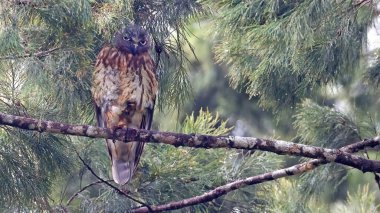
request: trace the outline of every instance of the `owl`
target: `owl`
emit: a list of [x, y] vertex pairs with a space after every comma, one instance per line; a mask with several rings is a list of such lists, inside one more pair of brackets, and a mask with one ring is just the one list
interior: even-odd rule
[[[124, 28], [115, 34], [110, 45], [105, 45], [98, 54], [93, 75], [93, 83], [91, 91], [95, 105], [96, 116], [98, 125], [100, 127], [115, 129], [118, 128], [136, 128], [150, 130], [152, 122], [154, 107], [158, 89], [158, 82], [156, 76], [154, 63], [152, 58], [149, 53], [151, 47], [149, 37], [146, 31], [140, 26], [131, 25], [128, 27]], [[106, 144], [111, 161], [113, 178], [116, 183], [122, 185], [131, 180], [139, 162], [145, 144], [141, 142], [130, 142], [126, 143], [123, 141], [107, 139]]]

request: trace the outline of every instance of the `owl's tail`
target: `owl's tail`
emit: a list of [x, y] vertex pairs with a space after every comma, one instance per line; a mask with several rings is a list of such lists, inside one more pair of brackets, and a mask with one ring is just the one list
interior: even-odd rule
[[126, 143], [122, 141], [112, 140], [107, 140], [107, 144], [110, 154], [112, 162], [112, 174], [114, 181], [118, 184], [123, 185], [130, 181], [135, 171], [141, 155], [144, 143], [138, 142], [132, 142]]

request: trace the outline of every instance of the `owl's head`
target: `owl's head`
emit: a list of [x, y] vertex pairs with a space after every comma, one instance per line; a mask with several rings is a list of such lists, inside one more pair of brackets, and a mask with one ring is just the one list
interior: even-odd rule
[[113, 39], [113, 43], [118, 50], [124, 52], [124, 53], [139, 54], [149, 51], [150, 47], [150, 43], [149, 38], [147, 33], [142, 27], [133, 25], [129, 25], [128, 27], [124, 28], [120, 31], [119, 31], [115, 34]]

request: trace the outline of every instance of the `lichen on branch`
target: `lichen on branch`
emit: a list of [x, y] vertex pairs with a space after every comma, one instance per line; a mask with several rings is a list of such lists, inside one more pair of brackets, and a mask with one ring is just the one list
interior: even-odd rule
[[[137, 141], [151, 143], [162, 143], [177, 146], [182, 146], [198, 148], [230, 148], [252, 150], [258, 150], [271, 152], [282, 155], [292, 155], [325, 160], [328, 162], [334, 162], [353, 167], [364, 172], [380, 172], [380, 161], [371, 160], [348, 153], [339, 149], [330, 149], [279, 140], [249, 137], [217, 136], [189, 134], [185, 134], [170, 132], [153, 131], [125, 128], [112, 131], [111, 129], [96, 127], [88, 125], [73, 125], [50, 121], [46, 121], [30, 118], [0, 113], [0, 125], [6, 125], [33, 131], [55, 133], [96, 138], [101, 138], [116, 139], [126, 141]], [[380, 145], [380, 136], [368, 141], [372, 147]]]

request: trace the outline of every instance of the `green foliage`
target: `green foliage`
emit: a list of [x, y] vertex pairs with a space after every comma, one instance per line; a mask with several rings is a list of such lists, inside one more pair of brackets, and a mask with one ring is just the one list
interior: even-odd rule
[[297, 134], [301, 137], [301, 142], [305, 144], [310, 144], [318, 146], [334, 148], [339, 148], [343, 146], [360, 140], [359, 130], [356, 124], [347, 116], [337, 110], [326, 107], [322, 107], [309, 100], [305, 100], [299, 107], [295, 119], [294, 125], [298, 130]]
[[[154, 125], [169, 131], [215, 135], [264, 136], [279, 135], [285, 138], [296, 138], [297, 142], [332, 148], [337, 148], [367, 137], [377, 136], [379, 127], [377, 86], [379, 82], [377, 50], [366, 53], [367, 28], [377, 13], [371, 4], [356, 6], [354, 1], [319, 1], [315, 0], [285, 1], [281, 0], [219, 1], [172, 0], [168, 1], [126, 0], [35, 0], [31, 1], [1, 1], [0, 9], [0, 112], [71, 123], [95, 124], [90, 90], [92, 70], [96, 55], [104, 44], [110, 42], [115, 31], [133, 21], [147, 28], [151, 34], [154, 48], [151, 52], [157, 64], [157, 75], [161, 83]], [[6, 211], [43, 211], [56, 210], [81, 188], [97, 180], [73, 154], [76, 150], [88, 164], [104, 179], [109, 179], [110, 164], [103, 140], [57, 136], [28, 132], [6, 127], [0, 127], [0, 183], [0, 209]], [[134, 181], [122, 188], [132, 196], [150, 204], [159, 204], [198, 195], [230, 181], [271, 171], [299, 161], [270, 153], [215, 149], [194, 149], [148, 144], [146, 148]], [[211, 202], [187, 208], [178, 212], [261, 212], [327, 212], [332, 203], [346, 198], [345, 187], [349, 182], [346, 168], [335, 164], [328, 164], [297, 178], [246, 187], [232, 192]], [[81, 192], [67, 208], [74, 212], [123, 212], [138, 204], [118, 194], [104, 184], [96, 184]], [[346, 204], [337, 207], [338, 211], [362, 211], [378, 211], [374, 197], [367, 187], [348, 197]], [[269, 109], [286, 116], [274, 119]], [[190, 112], [186, 117], [183, 108]]]
[[[226, 182], [225, 169], [223, 165], [227, 165], [227, 159], [235, 154], [233, 150], [227, 151], [222, 149], [218, 150], [203, 150], [188, 148], [178, 148], [170, 146], [147, 144], [142, 158], [141, 167], [130, 186], [126, 186], [126, 190], [131, 190], [130, 195], [151, 204], [158, 204], [182, 199], [201, 194]], [[136, 203], [116, 193], [108, 187], [100, 186], [98, 190], [100, 194], [91, 198], [86, 196], [81, 199], [82, 208], [89, 212], [100, 211], [110, 209], [114, 211], [122, 211], [138, 205]], [[221, 120], [207, 111], [199, 111], [200, 115], [195, 118], [193, 114], [187, 117], [183, 124], [183, 131], [192, 130], [196, 130], [196, 133], [217, 135], [222, 134], [227, 134], [232, 128], [226, 127], [226, 121]], [[205, 209], [209, 207], [209, 204], [202, 204], [189, 209]], [[205, 121], [212, 121], [206, 128], [200, 128], [201, 123]], [[97, 159], [91, 158], [94, 163], [100, 162]], [[205, 171], [214, 171], [211, 173], [203, 172]], [[218, 123], [223, 125], [216, 126]], [[214, 206], [210, 203], [210, 207]]]
[[47, 200], [54, 180], [57, 176], [64, 174], [70, 170], [72, 166], [71, 160], [68, 156], [68, 148], [62, 143], [65, 143], [63, 138], [58, 138], [51, 135], [44, 135], [37, 133], [33, 133], [12, 129], [8, 129], [1, 132], [2, 137], [0, 141], [1, 148], [0, 151], [0, 166], [3, 172], [0, 176], [0, 180], [3, 184], [0, 189], [0, 193], [5, 196], [0, 196], [1, 204], [0, 208], [16, 208], [31, 207], [35, 205], [39, 206], [42, 202]]
[[217, 136], [226, 135], [234, 128], [232, 127], [226, 127], [227, 123], [227, 121], [220, 121], [218, 113], [213, 117], [209, 110], [203, 111], [201, 108], [200, 110], [197, 117], [195, 118], [193, 113], [189, 116], [186, 117], [184, 122], [182, 126], [182, 132], [185, 133], [200, 133], [210, 135], [215, 135]]
[[[187, 44], [185, 24], [202, 12], [197, 1], [172, 1], [170, 5], [160, 1], [133, 1], [115, 0], [105, 1], [83, 0], [48, 0], [46, 1], [4, 1], [0, 3], [0, 111], [2, 112], [64, 122], [94, 124], [92, 103], [90, 90], [93, 65], [96, 55], [104, 43], [110, 42], [115, 31], [131, 22], [137, 23], [146, 27], [152, 35], [153, 43], [162, 49], [161, 56], [155, 55], [158, 66], [157, 72], [160, 78], [160, 107], [177, 108], [188, 98], [191, 91], [186, 66], [187, 61], [183, 47]], [[70, 155], [75, 147], [96, 171], [108, 176], [109, 162], [104, 146], [98, 143], [89, 146], [82, 145], [93, 141], [87, 139], [59, 138], [46, 134], [36, 134], [20, 132], [11, 128], [4, 128], [0, 133], [1, 145], [0, 162], [3, 173], [0, 181], [6, 185], [0, 189], [1, 208], [34, 209], [50, 209], [49, 204], [58, 203], [47, 200], [53, 188], [63, 193], [52, 192], [60, 200], [65, 200], [73, 191], [72, 187], [80, 187], [81, 183], [95, 180], [78, 162], [77, 158]], [[80, 178], [65, 185], [63, 183], [73, 179], [75, 176]], [[25, 159], [17, 157], [24, 155]], [[62, 183], [56, 183], [59, 178]], [[18, 178], [14, 179], [16, 172]], [[43, 199], [37, 202], [37, 198]]]
[[[219, 37], [219, 42], [216, 48], [217, 57], [218, 61], [227, 62], [231, 68], [229, 75], [232, 87], [244, 86], [250, 96], [258, 96], [261, 107], [277, 109], [294, 105], [303, 97], [312, 97], [319, 91], [318, 89], [332, 82], [338, 82], [346, 75], [353, 72], [358, 66], [360, 59], [360, 50], [366, 35], [365, 30], [372, 20], [371, 11], [366, 7], [356, 8], [351, 1], [316, 1], [312, 0], [298, 1], [256, 0], [254, 1], [204, 1], [204, 5], [211, 5], [215, 16], [213, 29]], [[363, 14], [367, 14], [364, 19]]]
[[0, 32], [0, 49], [2, 54], [0, 55], [3, 55], [9, 51], [15, 51], [16, 53], [20, 51], [21, 49], [20, 39], [18, 35], [17, 30], [11, 27], [2, 27], [1, 31]]
[[328, 212], [329, 208], [325, 204], [316, 198], [318, 197], [313, 197], [307, 202], [298, 202], [303, 199], [302, 197], [304, 196], [302, 192], [295, 190], [297, 187], [297, 182], [286, 179], [281, 179], [281, 180], [268, 184], [270, 189], [269, 193], [274, 196], [267, 198], [270, 200], [267, 209], [270, 212], [322, 212]]
[[[359, 129], [355, 122], [346, 115], [333, 108], [320, 106], [310, 100], [306, 100], [301, 104], [299, 105], [295, 119], [294, 126], [298, 129], [297, 134], [299, 137], [301, 143], [330, 148], [338, 148], [356, 142], [360, 140]], [[346, 181], [347, 171], [343, 166], [335, 164], [328, 164], [305, 174], [301, 178], [303, 181], [299, 184], [299, 188], [303, 193], [302, 200], [308, 200], [313, 195], [320, 196], [325, 195], [334, 197], [334, 191], [338, 192], [339, 187]], [[326, 190], [332, 188], [337, 190], [332, 191]]]
[[370, 55], [368, 64], [369, 64], [368, 68], [368, 72], [366, 72], [364, 76], [364, 80], [369, 84], [374, 86], [377, 88], [380, 84], [380, 61], [378, 55], [379, 54], [378, 51], [373, 51], [375, 52]]
[[[183, 47], [188, 46], [194, 55], [194, 52], [187, 37], [190, 33], [186, 25], [203, 13], [202, 9], [197, 1], [191, 0], [171, 0], [173, 1], [152, 2], [150, 6], [148, 1], [136, 1], [134, 5], [139, 10], [135, 14], [135, 19], [143, 25], [148, 27], [152, 33], [155, 44], [156, 52], [156, 61], [162, 62], [157, 66], [157, 70], [160, 82], [159, 94], [160, 96], [158, 104], [159, 108], [177, 109], [182, 107], [187, 100], [191, 99], [191, 84], [188, 77], [188, 58]], [[156, 51], [161, 48], [161, 54]]]
[[[338, 110], [320, 106], [308, 100], [301, 104], [295, 118], [295, 125], [298, 129], [298, 134], [300, 137], [302, 143], [310, 144], [318, 146], [337, 148], [358, 141], [365, 136], [372, 137], [378, 133], [372, 128], [376, 127], [373, 118], [369, 118], [370, 122], [366, 123], [367, 118], [363, 117], [359, 123]], [[310, 195], [315, 195], [319, 196], [324, 195], [335, 199], [341, 189], [344, 188], [347, 181], [348, 170], [340, 165], [332, 164], [328, 164], [302, 176], [302, 183], [299, 190], [305, 193], [303, 197], [308, 199]], [[331, 191], [327, 189], [336, 189]]]
[[341, 203], [336, 206], [332, 212], [362, 213], [371, 212], [378, 212], [380, 208], [380, 205], [376, 205], [375, 198], [376, 200], [376, 195], [374, 192], [370, 192], [368, 184], [358, 188], [357, 193], [356, 191], [353, 195], [349, 193], [348, 194], [347, 199], [345, 203]]
[[[159, 204], [187, 198], [201, 194], [216, 187], [238, 178], [242, 178], [269, 171], [277, 167], [281, 161], [275, 154], [236, 152], [235, 150], [213, 149], [200, 149], [186, 148], [149, 144], [146, 147], [142, 158], [141, 167], [132, 183], [128, 186], [124, 187], [124, 190], [128, 190], [130, 195], [147, 203], [154, 204]], [[268, 194], [263, 193], [268, 190], [264, 187], [249, 187], [245, 189], [235, 191], [212, 202], [198, 205], [187, 208], [182, 211], [192, 211], [207, 212], [211, 211], [228, 212], [235, 207], [241, 210], [248, 211], [254, 206], [259, 206], [255, 209], [260, 210], [264, 209]], [[107, 210], [118, 211], [124, 211], [140, 204], [138, 204], [116, 193], [110, 188], [104, 186], [97, 187], [98, 195], [80, 197], [82, 206], [77, 208], [90, 212]], [[188, 115], [184, 122], [180, 125], [183, 133], [190, 132], [200, 134], [209, 134], [214, 135], [227, 134], [232, 129], [226, 126], [226, 121], [220, 120], [217, 115], [213, 116], [209, 111], [199, 111], [199, 115], [195, 117], [194, 114]], [[84, 195], [90, 194], [91, 190], [86, 190]]]
[[[142, 186], [149, 184], [149, 187], [137, 189], [143, 198], [152, 203], [162, 203], [187, 198], [198, 195], [233, 180], [267, 172], [277, 167], [281, 160], [274, 155], [265, 153], [254, 153], [220, 149], [201, 149], [168, 147], [160, 145], [152, 146], [147, 147], [143, 160], [143, 171], [144, 175], [141, 178]], [[231, 193], [213, 202], [197, 205], [189, 208], [189, 209], [202, 212], [214, 211], [223, 212], [228, 212], [234, 207], [244, 210], [249, 210], [252, 206], [264, 203], [265, 194], [255, 194], [266, 189], [259, 187], [249, 187]], [[232, 127], [227, 127], [227, 122], [220, 119], [218, 114], [214, 115], [207, 110], [200, 110], [197, 116], [194, 116], [194, 112], [186, 117], [181, 126], [181, 133], [190, 133], [216, 135], [227, 135], [232, 129]], [[151, 164], [153, 167], [146, 167]], [[258, 197], [253, 200], [252, 197]]]

